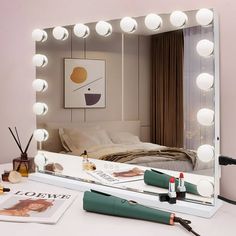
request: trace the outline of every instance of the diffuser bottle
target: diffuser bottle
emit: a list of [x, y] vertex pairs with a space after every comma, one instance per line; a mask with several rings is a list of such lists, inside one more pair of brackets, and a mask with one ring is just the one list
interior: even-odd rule
[[21, 154], [21, 157], [20, 157], [13, 159], [13, 170], [17, 171], [24, 177], [28, 177], [28, 174], [34, 172], [35, 169], [34, 160], [33, 158], [28, 158], [27, 154], [25, 153], [26, 154]]
[[16, 126], [15, 129], [15, 135], [13, 132], [11, 128], [9, 126], [8, 128], [9, 130], [16, 143], [18, 147], [21, 152], [21, 156], [17, 158], [13, 159], [13, 170], [17, 171], [24, 177], [28, 177], [28, 174], [35, 171], [34, 159], [32, 158], [28, 158], [27, 153], [28, 149], [33, 137], [33, 133], [31, 136], [28, 142], [24, 151], [23, 151], [18, 133]]

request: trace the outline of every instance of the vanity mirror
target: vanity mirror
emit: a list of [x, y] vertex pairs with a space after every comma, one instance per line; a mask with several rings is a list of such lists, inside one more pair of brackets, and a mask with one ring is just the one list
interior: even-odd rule
[[[82, 183], [92, 182], [101, 190], [107, 188], [120, 193], [129, 191], [135, 195], [139, 194], [141, 199], [153, 198], [153, 206], [159, 194], [167, 191], [168, 185], [164, 187], [144, 181], [147, 171], [152, 169], [176, 178], [178, 184], [180, 173], [184, 173], [185, 181], [195, 186], [193, 191], [188, 191], [185, 199], [171, 208], [179, 210], [187, 208], [187, 202], [202, 204], [209, 213], [196, 213], [198, 206], [192, 213], [206, 216], [213, 214], [217, 204], [215, 199], [218, 194], [219, 176], [217, 161], [219, 153], [219, 100], [218, 27], [213, 10], [203, 9], [183, 12], [175, 11], [170, 14], [150, 14], [140, 17], [125, 17], [121, 19], [66, 26], [33, 31], [32, 37], [36, 42], [36, 53], [32, 60], [36, 68], [36, 79], [32, 84], [37, 93], [37, 100], [32, 109], [37, 116], [37, 129], [34, 135], [39, 144], [40, 154], [37, 158], [39, 170], [32, 178], [53, 182], [58, 178], [68, 181], [78, 180]], [[96, 171], [82, 171], [82, 154], [86, 149], [89, 160], [96, 165]], [[59, 173], [45, 170], [44, 166], [51, 162], [62, 164], [63, 170]], [[169, 208], [168, 203], [161, 203], [163, 207]]]

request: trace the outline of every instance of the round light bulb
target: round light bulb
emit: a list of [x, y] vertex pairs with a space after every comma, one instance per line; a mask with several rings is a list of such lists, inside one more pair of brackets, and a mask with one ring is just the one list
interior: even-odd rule
[[210, 145], [206, 144], [204, 145], [199, 146], [199, 148], [197, 150], [197, 155], [199, 159], [203, 162], [207, 162], [206, 163], [212, 160], [213, 160], [215, 152], [214, 154], [214, 147]]
[[101, 21], [97, 22], [97, 23], [95, 27], [96, 32], [100, 35], [106, 37], [110, 35], [111, 35], [112, 31], [112, 27], [110, 23], [104, 21]]
[[33, 107], [33, 112], [37, 115], [44, 115], [48, 112], [48, 108], [47, 104], [39, 102], [38, 102], [34, 104]]
[[35, 29], [34, 31], [33, 29], [32, 35], [32, 39], [37, 42], [43, 42], [47, 40], [48, 36], [46, 31], [39, 29]]
[[197, 113], [197, 119], [200, 124], [204, 126], [210, 126], [214, 124], [214, 111], [210, 109], [206, 108], [204, 108], [200, 109]]
[[67, 39], [69, 35], [69, 33], [67, 29], [63, 27], [59, 26], [58, 26], [54, 28], [52, 32], [53, 36], [56, 40], [61, 40], [63, 41]]
[[34, 157], [34, 161], [35, 165], [40, 169], [38, 170], [44, 170], [44, 168], [47, 162], [47, 159], [44, 154], [40, 153], [39, 153]]
[[37, 54], [33, 56], [33, 60], [31, 61], [33, 61], [33, 65], [37, 67], [44, 67], [48, 64], [48, 60], [46, 56], [41, 54]]
[[48, 130], [42, 129], [36, 129], [33, 134], [33, 138], [34, 137], [36, 141], [40, 142], [45, 141], [48, 139], [49, 135], [47, 131]]
[[203, 57], [208, 57], [212, 55], [214, 50], [214, 43], [212, 41], [205, 39], [201, 40], [197, 43], [196, 49], [198, 54]]
[[146, 27], [150, 30], [156, 31], [156, 30], [160, 29], [160, 28], [162, 24], [162, 20], [160, 16], [156, 14], [150, 13], [152, 14], [148, 14], [145, 18], [145, 23]]
[[85, 38], [89, 36], [90, 32], [90, 31], [89, 27], [83, 24], [79, 23], [75, 25], [73, 29], [74, 34], [78, 37], [81, 38]]
[[208, 9], [204, 8], [199, 10], [198, 11], [196, 14], [196, 19], [197, 23], [203, 26], [207, 26], [212, 23], [214, 15], [212, 11]]
[[123, 31], [127, 33], [131, 33], [135, 32], [137, 28], [137, 24], [136, 20], [130, 17], [126, 17], [122, 18], [120, 22], [120, 26]]
[[182, 27], [187, 23], [188, 19], [187, 15], [184, 12], [180, 11], [175, 11], [171, 13], [170, 17], [170, 21], [173, 26], [178, 27]]
[[198, 75], [196, 79], [196, 83], [199, 89], [200, 88], [202, 90], [207, 91], [211, 90], [212, 86], [213, 88], [214, 82], [214, 77], [211, 75], [207, 73], [202, 73]]
[[33, 89], [37, 92], [43, 92], [47, 90], [48, 86], [48, 85], [47, 81], [46, 81], [42, 79], [35, 79], [32, 83], [32, 85]]
[[197, 185], [197, 190], [200, 195], [204, 197], [212, 197], [212, 196], [214, 193], [214, 187], [213, 183], [207, 180], [200, 180]]

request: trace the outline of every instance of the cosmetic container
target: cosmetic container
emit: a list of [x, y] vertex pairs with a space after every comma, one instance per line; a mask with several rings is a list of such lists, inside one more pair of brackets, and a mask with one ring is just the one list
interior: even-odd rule
[[2, 175], [2, 181], [7, 182], [9, 182], [9, 179], [8, 179], [10, 171], [6, 170], [4, 170], [4, 173]]

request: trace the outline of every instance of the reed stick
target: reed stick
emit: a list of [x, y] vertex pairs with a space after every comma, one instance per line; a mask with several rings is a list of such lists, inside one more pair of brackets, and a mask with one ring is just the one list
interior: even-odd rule
[[10, 127], [7, 128], [10, 130], [10, 131], [14, 139], [22, 154], [24, 154], [24, 153], [16, 138], [12, 131]]

